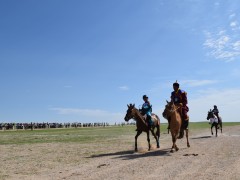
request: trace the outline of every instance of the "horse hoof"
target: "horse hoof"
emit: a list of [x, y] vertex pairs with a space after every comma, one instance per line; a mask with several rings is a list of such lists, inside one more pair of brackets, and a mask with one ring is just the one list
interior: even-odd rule
[[190, 144], [188, 144], [187, 147], [190, 147]]
[[178, 149], [180, 148], [176, 148], [176, 151], [180, 150]]
[[173, 153], [173, 150], [170, 150], [171, 153]]
[[158, 148], [160, 148], [159, 144], [157, 147]]
[[138, 149], [135, 149], [135, 152], [138, 152]]

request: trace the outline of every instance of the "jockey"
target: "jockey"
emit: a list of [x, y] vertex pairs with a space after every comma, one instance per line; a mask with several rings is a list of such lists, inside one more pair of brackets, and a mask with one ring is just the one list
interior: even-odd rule
[[149, 128], [152, 124], [151, 116], [152, 112], [152, 107], [149, 101], [148, 102], [148, 97], [145, 95], [143, 95], [143, 98], [144, 102], [142, 106], [142, 112], [144, 116], [146, 114], [147, 117], [146, 118]]
[[174, 91], [171, 94], [171, 101], [175, 103], [173, 104], [180, 106], [180, 112], [179, 112], [182, 118], [182, 125], [180, 130], [179, 139], [183, 137], [184, 133], [184, 129], [188, 129], [189, 119], [189, 115], [188, 117], [187, 113], [189, 110], [188, 106], [187, 105], [188, 102], [187, 97], [187, 93], [183, 90], [182, 90], [178, 87], [180, 86], [179, 83], [178, 84], [177, 81], [174, 84], [173, 82], [173, 87]]
[[216, 105], [214, 105], [214, 109], [212, 111], [214, 114], [215, 115], [217, 116], [218, 122], [218, 124], [220, 120], [219, 119], [219, 111]]

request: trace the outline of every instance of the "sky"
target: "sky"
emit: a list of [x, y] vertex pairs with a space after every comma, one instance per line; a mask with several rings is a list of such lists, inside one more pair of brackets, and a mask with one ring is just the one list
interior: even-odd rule
[[127, 108], [127, 104], [134, 103], [137, 108], [143, 103], [142, 96], [146, 93], [153, 107], [153, 112], [160, 116], [161, 122], [167, 122], [162, 116], [166, 100], [170, 100], [170, 95], [173, 90], [172, 85], [177, 79], [181, 89], [187, 91], [190, 122], [206, 121], [207, 113], [216, 104], [224, 122], [240, 121], [238, 117], [238, 112], [240, 105], [240, 10], [239, 0], [96, 0], [40, 0], [0, 0], [0, 122], [107, 122], [111, 124], [124, 122], [124, 118]]

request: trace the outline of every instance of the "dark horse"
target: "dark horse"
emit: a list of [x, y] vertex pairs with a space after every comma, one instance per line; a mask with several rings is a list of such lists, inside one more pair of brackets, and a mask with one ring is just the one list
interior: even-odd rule
[[[134, 104], [131, 104], [126, 106], [128, 106], [128, 109], [125, 117], [125, 121], [129, 121], [130, 119], [134, 119], [136, 122], [137, 130], [136, 128], [137, 133], [135, 137], [135, 151], [138, 151], [137, 144], [137, 139], [139, 135], [143, 132], [146, 132], [147, 134], [148, 148], [149, 146], [148, 150], [150, 150], [150, 143], [149, 132], [150, 130], [152, 134], [156, 140], [157, 146], [158, 149], [160, 147], [159, 143], [160, 133], [160, 120], [158, 116], [152, 113], [152, 118], [153, 124], [150, 128], [148, 125], [145, 118], [144, 117], [138, 109], [136, 109]], [[155, 130], [154, 132], [155, 128], [157, 128], [156, 133]]]
[[[182, 127], [182, 121], [181, 116], [178, 110], [178, 109], [182, 107], [178, 106], [177, 106], [172, 102], [168, 102], [167, 100], [167, 106], [166, 104], [165, 109], [163, 113], [163, 117], [167, 119], [170, 119], [169, 126], [170, 126], [170, 130], [172, 137], [172, 142], [173, 144], [171, 150], [172, 153], [174, 148], [177, 152], [179, 149], [176, 144], [177, 138], [178, 134], [179, 136], [181, 125]], [[187, 147], [190, 147], [188, 136], [188, 128], [184, 129], [186, 131]]]
[[217, 116], [215, 115], [214, 114], [211, 110], [209, 112], [208, 110], [207, 120], [210, 120], [211, 128], [211, 132], [213, 136], [213, 133], [212, 128], [215, 127], [216, 133], [216, 138], [217, 136], [217, 131], [220, 125], [221, 132], [222, 134], [222, 120], [220, 116], [219, 118], [219, 122]]

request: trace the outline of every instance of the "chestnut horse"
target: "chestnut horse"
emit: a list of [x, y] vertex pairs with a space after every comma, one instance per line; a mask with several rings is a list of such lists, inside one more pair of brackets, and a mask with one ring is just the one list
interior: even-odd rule
[[[124, 119], [126, 120], [124, 121], [129, 121], [130, 119], [134, 119], [136, 122], [137, 130], [136, 128], [137, 133], [135, 137], [135, 149], [136, 153], [138, 150], [137, 143], [137, 139], [139, 135], [143, 132], [145, 132], [147, 133], [148, 149], [150, 152], [150, 143], [149, 132], [150, 130], [155, 139], [157, 144], [157, 148], [161, 147], [160, 146], [159, 144], [160, 132], [160, 120], [158, 116], [152, 113], [152, 117], [153, 125], [152, 124], [150, 128], [147, 123], [145, 118], [144, 117], [140, 112], [138, 109], [136, 109], [134, 104], [131, 104], [126, 106], [128, 106], [128, 109]], [[156, 133], [155, 130], [154, 132], [155, 128], [157, 128]]]
[[[168, 102], [167, 100], [167, 106], [166, 104], [165, 109], [163, 113], [163, 117], [167, 119], [170, 119], [169, 125], [171, 134], [172, 136], [172, 140], [173, 144], [170, 152], [174, 152], [173, 151], [174, 148], [177, 152], [179, 149], [176, 144], [177, 138], [177, 137], [179, 134], [182, 123], [181, 116], [179, 112], [178, 111], [179, 108], [181, 108], [180, 106], [176, 106], [173, 102]], [[187, 147], [190, 147], [188, 136], [188, 129], [183, 129], [186, 131]]]

